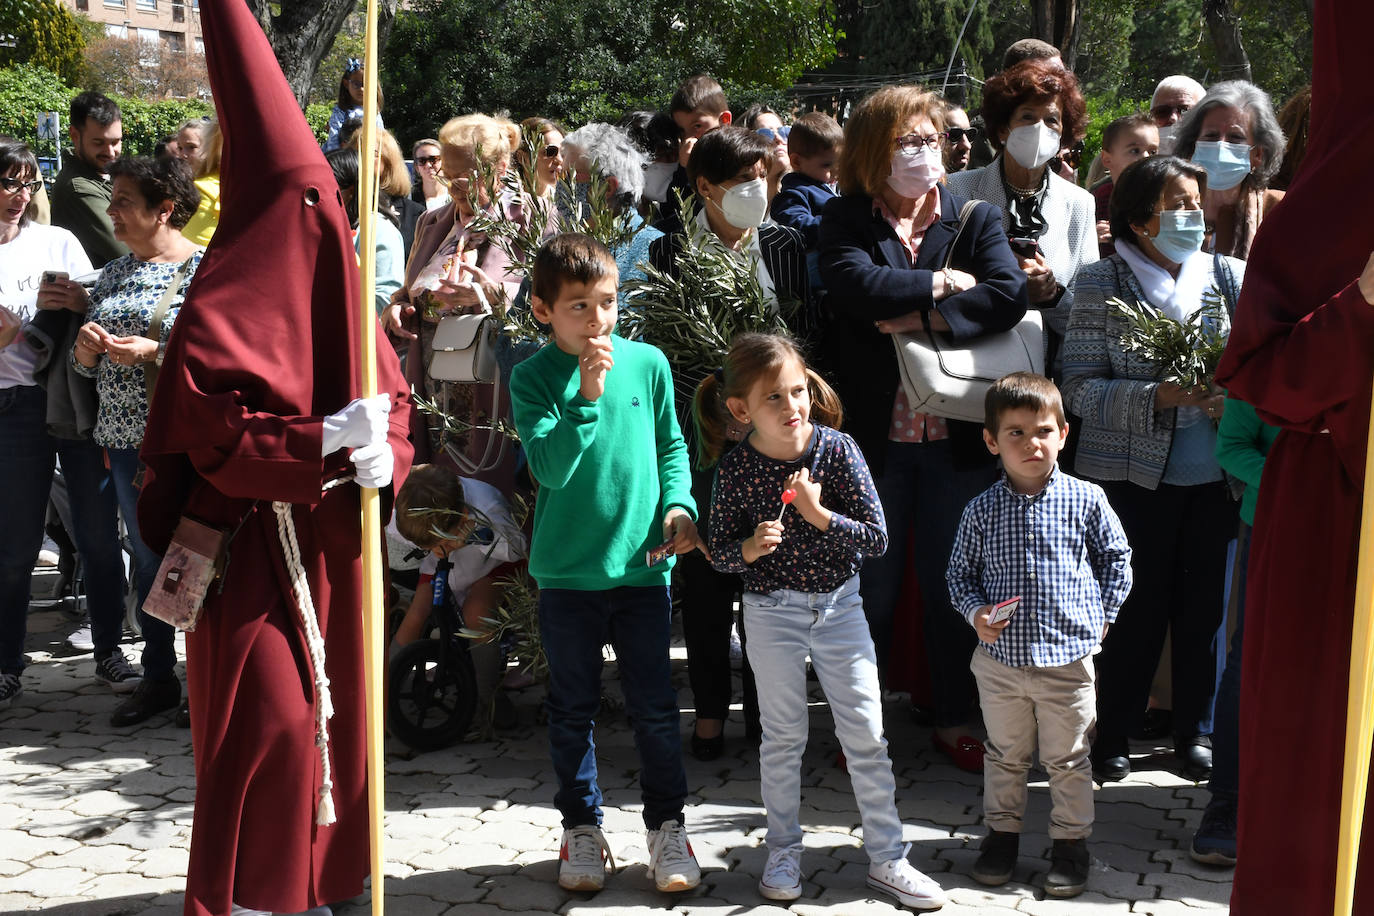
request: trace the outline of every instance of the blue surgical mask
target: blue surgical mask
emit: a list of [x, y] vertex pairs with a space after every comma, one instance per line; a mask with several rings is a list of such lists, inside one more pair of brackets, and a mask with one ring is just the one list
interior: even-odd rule
[[1236, 187], [1251, 172], [1250, 155], [1252, 147], [1248, 144], [1241, 144], [1222, 141], [1197, 141], [1191, 160], [1207, 172], [1209, 189], [1223, 191]]
[[1169, 210], [1159, 212], [1159, 231], [1150, 241], [1158, 252], [1170, 261], [1181, 264], [1190, 256], [1200, 250], [1204, 239], [1205, 231], [1203, 210]]

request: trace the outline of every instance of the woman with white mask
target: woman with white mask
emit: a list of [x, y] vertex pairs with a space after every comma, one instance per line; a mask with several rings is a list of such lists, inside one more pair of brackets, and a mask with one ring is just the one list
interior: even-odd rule
[[[1128, 737], [1140, 727], [1167, 630], [1171, 630], [1172, 723], [1175, 753], [1185, 777], [1205, 781], [1213, 768], [1211, 745], [1227, 547], [1236, 530], [1237, 511], [1216, 458], [1217, 424], [1225, 408], [1224, 395], [1209, 382], [1191, 389], [1161, 379], [1163, 366], [1122, 343], [1128, 320], [1110, 301], [1140, 302], [1180, 322], [1201, 322], [1223, 337], [1229, 335], [1230, 317], [1243, 280], [1244, 262], [1203, 252], [1203, 203], [1211, 180], [1202, 168], [1181, 158], [1166, 156], [1139, 160], [1122, 171], [1112, 195], [1109, 215], [1117, 251], [1078, 273], [1064, 354], [1063, 396], [1068, 409], [1081, 418], [1073, 473], [1101, 485], [1119, 516], [1134, 552], [1135, 584], [1105, 640], [1098, 660], [1098, 730], [1091, 754], [1096, 779], [1116, 782], [1130, 773]], [[1209, 316], [1198, 316], [1210, 291], [1218, 291], [1225, 305]]]
[[[772, 160], [771, 142], [752, 130], [727, 125], [705, 133], [692, 149], [686, 171], [695, 195], [695, 212], [688, 217], [713, 241], [750, 265], [765, 296], [779, 303], [795, 334], [802, 338], [809, 332], [810, 291], [804, 238], [799, 230], [765, 221], [768, 207], [767, 177]], [[716, 572], [700, 552], [679, 557], [678, 596], [683, 608], [683, 624], [696, 717], [689, 749], [698, 760], [712, 760], [724, 753], [724, 727], [732, 701], [731, 636], [734, 599], [741, 589], [740, 576]], [[650, 244], [650, 265], [667, 275], [677, 275], [677, 254], [685, 243], [682, 228]], [[756, 694], [747, 660], [743, 666], [745, 737], [756, 746], [760, 735]], [[692, 489], [700, 514], [698, 529], [708, 532], [713, 468], [693, 470]], [[675, 388], [679, 393], [693, 391], [702, 378], [719, 368], [711, 364], [675, 373]], [[679, 421], [692, 451], [695, 437], [690, 405], [679, 399]], [[786, 307], [789, 300], [801, 308]]]
[[845, 431], [855, 439], [872, 471], [888, 527], [889, 547], [884, 556], [866, 560], [861, 573], [861, 592], [884, 688], [906, 690], [921, 662], [893, 655], [893, 636], [906, 572], [914, 566], [922, 599], [924, 636], [933, 696], [920, 702], [930, 710], [934, 747], [965, 771], [982, 772], [984, 747], [972, 726], [976, 688], [969, 666], [977, 636], [951, 607], [945, 573], [963, 506], [996, 479], [996, 461], [982, 444], [982, 425], [916, 412], [902, 390], [892, 333], [931, 327], [962, 341], [1015, 326], [1025, 314], [1027, 279], [1007, 244], [999, 208], [985, 203], [974, 207], [961, 233], [960, 216], [968, 198], [941, 185], [946, 106], [937, 94], [911, 85], [884, 87], [862, 101], [847, 120], [837, 169], [841, 196], [826, 203], [819, 228], [820, 272], [827, 288], [826, 307], [833, 317], [822, 343], [822, 355], [845, 408]]
[[984, 87], [983, 114], [989, 138], [1000, 152], [988, 167], [951, 174], [948, 185], [955, 194], [992, 203], [1003, 210], [1003, 224], [1027, 281], [1031, 307], [1046, 311], [1046, 322], [1050, 330], [1050, 364], [1057, 365], [1057, 347], [1066, 328], [1071, 302], [1064, 294], [1079, 268], [1098, 259], [1093, 198], [1088, 192], [1057, 175], [1049, 164], [1059, 152], [1081, 138], [1086, 122], [1084, 102], [1075, 77], [1054, 61], [1029, 59], [991, 78]]
[[1286, 144], [1269, 95], [1250, 82], [1235, 80], [1215, 84], [1184, 119], [1179, 128], [1175, 154], [1202, 167], [1207, 172], [1207, 189], [1202, 205], [1209, 236], [1208, 250], [1245, 260], [1261, 220], [1285, 193], [1267, 186], [1282, 165]]

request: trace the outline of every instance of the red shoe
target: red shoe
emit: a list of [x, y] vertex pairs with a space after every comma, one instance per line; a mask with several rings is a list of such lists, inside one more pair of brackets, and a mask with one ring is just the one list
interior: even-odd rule
[[982, 773], [984, 769], [984, 760], [985, 750], [981, 741], [966, 735], [959, 736], [953, 745], [941, 739], [937, 733], [932, 736], [933, 746], [950, 759], [957, 768], [970, 773]]

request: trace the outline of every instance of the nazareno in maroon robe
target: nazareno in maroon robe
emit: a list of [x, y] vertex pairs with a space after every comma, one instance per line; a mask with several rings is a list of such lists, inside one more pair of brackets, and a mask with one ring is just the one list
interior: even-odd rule
[[[1346, 0], [1316, 0], [1311, 130], [1305, 159], [1284, 200], [1264, 219], [1252, 250], [1233, 330], [1216, 380], [1282, 430], [1267, 457], [1257, 510], [1249, 566], [1242, 679], [1239, 842], [1231, 905], [1234, 914], [1329, 914], [1333, 911], [1357, 548], [1374, 360], [1374, 309], [1359, 293], [1357, 281], [1374, 246], [1374, 180], [1374, 81], [1370, 80], [1368, 40], [1374, 29], [1374, 5]], [[1374, 812], [1366, 808], [1354, 912], [1374, 913]]]
[[[394, 397], [390, 428], [398, 487], [410, 464], [408, 394], [393, 351], [372, 322], [362, 322], [358, 273], [351, 233], [332, 175], [260, 29], [243, 0], [205, 0], [201, 6], [207, 61], [224, 139], [222, 218], [171, 336], [141, 451], [150, 475], [140, 500], [139, 519], [146, 542], [161, 553], [184, 512], [230, 529], [248, 514], [233, 544], [222, 593], [211, 591], [200, 625], [187, 639], [187, 666], [196, 772], [196, 799], [185, 905], [187, 916], [228, 916], [231, 903], [291, 914], [360, 894], [369, 867], [362, 632], [359, 489], [351, 482], [322, 492], [323, 482], [348, 472], [347, 449], [322, 460], [322, 419], [360, 395], [360, 333], [378, 334], [379, 390]], [[335, 714], [329, 724], [335, 824], [319, 827], [314, 820], [322, 767], [315, 743], [315, 693], [305, 641], [292, 598], [272, 501], [289, 502], [325, 646]]]

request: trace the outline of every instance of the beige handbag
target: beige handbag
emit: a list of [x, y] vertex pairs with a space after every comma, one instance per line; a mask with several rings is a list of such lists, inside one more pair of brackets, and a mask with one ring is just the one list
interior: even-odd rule
[[[985, 416], [984, 399], [987, 391], [998, 378], [1015, 371], [1044, 372], [1044, 344], [1043, 321], [1041, 312], [1031, 309], [1013, 329], [956, 342], [949, 333], [932, 331], [927, 325], [920, 331], [891, 334], [897, 352], [900, 378], [910, 406], [921, 413], [982, 424]], [[954, 248], [978, 202], [967, 201], [961, 211], [959, 225], [944, 266], [949, 268]]]
[[444, 316], [436, 326], [428, 371], [431, 378], [437, 381], [465, 383], [493, 383], [498, 380], [499, 372], [496, 356], [496, 344], [500, 321], [492, 314], [464, 314]]

